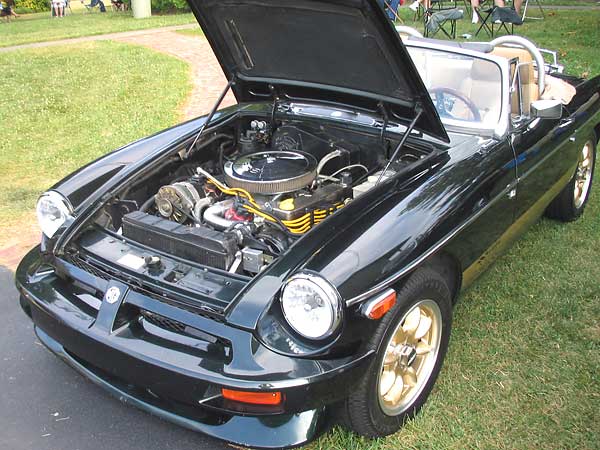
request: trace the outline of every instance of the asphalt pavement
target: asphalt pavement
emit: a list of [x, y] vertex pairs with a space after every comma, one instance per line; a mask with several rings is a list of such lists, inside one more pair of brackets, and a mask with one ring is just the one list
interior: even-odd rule
[[0, 266], [0, 450], [169, 450], [232, 449], [227, 444], [169, 423], [120, 402], [83, 378], [45, 349], [35, 337], [31, 321], [20, 309], [12, 272]]

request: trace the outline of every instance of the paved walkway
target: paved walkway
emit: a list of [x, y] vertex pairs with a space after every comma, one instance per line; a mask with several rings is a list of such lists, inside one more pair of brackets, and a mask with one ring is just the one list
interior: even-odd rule
[[4, 237], [10, 236], [10, 238], [3, 247], [0, 248], [0, 271], [3, 266], [11, 270], [15, 269], [22, 258], [26, 253], [40, 241], [41, 234], [35, 216], [33, 212], [24, 218], [22, 224], [16, 229], [3, 229]]
[[194, 23], [192, 24], [179, 25], [156, 28], [123, 32], [95, 35], [49, 41], [23, 44], [5, 47], [0, 47], [0, 53], [24, 49], [40, 48], [63, 45], [75, 44], [84, 42], [106, 40], [138, 36], [148, 34], [153, 34], [169, 32], [185, 29], [197, 29], [198, 25]]

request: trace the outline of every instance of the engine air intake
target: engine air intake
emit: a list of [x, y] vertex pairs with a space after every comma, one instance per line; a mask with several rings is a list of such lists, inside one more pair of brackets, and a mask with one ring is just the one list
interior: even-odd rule
[[231, 187], [244, 189], [253, 194], [265, 194], [269, 195], [292, 192], [302, 188], [313, 182], [316, 177], [317, 161], [311, 154], [295, 151], [264, 151], [241, 156], [237, 160], [227, 162], [224, 167], [225, 181]]

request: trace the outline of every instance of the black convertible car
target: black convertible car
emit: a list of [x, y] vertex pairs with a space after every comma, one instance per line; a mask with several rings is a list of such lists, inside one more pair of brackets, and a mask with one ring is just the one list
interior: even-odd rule
[[[581, 216], [590, 193], [600, 124], [600, 76], [587, 81], [564, 75], [556, 60], [546, 64], [547, 53], [521, 37], [505, 36], [488, 43], [456, 43], [423, 39], [412, 29], [392, 27], [375, 0], [190, 0], [191, 7], [230, 81], [211, 113], [118, 149], [70, 175], [41, 196], [36, 209], [43, 235], [41, 243], [24, 258], [15, 275], [23, 309], [32, 319], [40, 341], [76, 370], [120, 399], [176, 423], [240, 445], [275, 448], [302, 444], [316, 436], [335, 417], [361, 435], [376, 437], [393, 433], [424, 404], [439, 372], [449, 343], [453, 306], [459, 293], [513, 240], [543, 213], [566, 222]], [[233, 90], [239, 104], [218, 110], [227, 90]]]

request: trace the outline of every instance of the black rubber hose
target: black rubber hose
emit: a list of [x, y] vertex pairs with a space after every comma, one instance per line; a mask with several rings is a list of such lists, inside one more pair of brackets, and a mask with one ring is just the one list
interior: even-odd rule
[[155, 198], [153, 194], [149, 199], [142, 204], [139, 210], [142, 212], [146, 212], [155, 202]]
[[197, 143], [194, 148], [191, 149], [186, 156], [186, 158], [188, 158], [197, 151], [206, 146], [212, 143], [217, 140], [227, 138], [225, 139], [232, 140], [232, 136], [228, 134], [223, 133], [219, 133], [209, 137], [205, 140]]
[[224, 167], [224, 166], [225, 146], [233, 142], [231, 139], [220, 144], [219, 149], [219, 166], [222, 171]]

